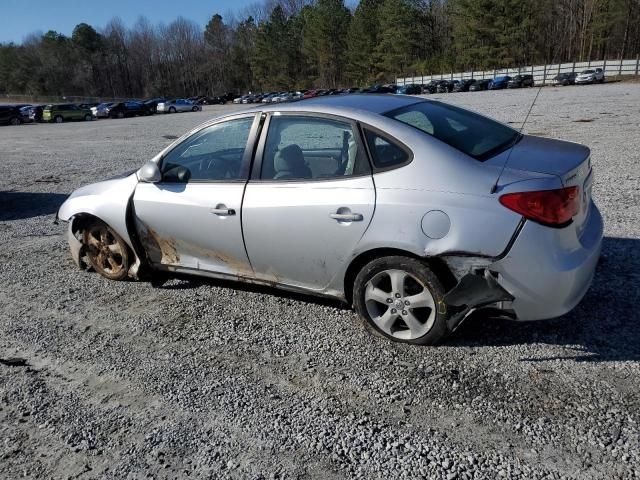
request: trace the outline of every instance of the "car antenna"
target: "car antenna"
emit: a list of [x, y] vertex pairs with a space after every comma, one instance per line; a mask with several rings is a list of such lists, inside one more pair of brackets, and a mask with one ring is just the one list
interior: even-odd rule
[[[514, 149], [517, 142], [515, 139], [513, 143], [510, 148], [504, 163], [496, 180], [490, 191], [491, 194], [495, 193], [497, 189], [499, 181], [509, 161], [511, 155]], [[544, 84], [544, 80], [543, 83], [540, 85], [531, 105], [519, 130], [521, 134], [533, 108]]]

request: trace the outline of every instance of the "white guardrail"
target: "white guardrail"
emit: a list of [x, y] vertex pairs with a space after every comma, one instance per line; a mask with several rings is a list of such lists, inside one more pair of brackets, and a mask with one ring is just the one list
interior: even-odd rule
[[517, 68], [498, 69], [481, 71], [456, 72], [400, 78], [396, 78], [396, 85], [424, 84], [432, 80], [475, 79], [479, 80], [492, 79], [500, 75], [532, 74], [537, 85], [550, 83], [555, 76], [561, 73], [579, 73], [584, 70], [589, 69], [602, 68], [606, 76], [639, 75], [640, 67], [640, 55], [634, 59], [622, 60], [618, 59], [543, 65], [539, 66], [528, 66]]

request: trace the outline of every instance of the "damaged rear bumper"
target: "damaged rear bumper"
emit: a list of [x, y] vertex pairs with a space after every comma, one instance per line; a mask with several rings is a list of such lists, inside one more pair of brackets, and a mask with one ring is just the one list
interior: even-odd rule
[[500, 284], [515, 297], [512, 306], [518, 320], [538, 320], [558, 317], [571, 311], [582, 299], [590, 287], [600, 255], [603, 236], [603, 223], [601, 214], [593, 203], [587, 223], [580, 237], [576, 237], [575, 232], [548, 228], [532, 222], [527, 222], [508, 255], [501, 260], [491, 265], [491, 270], [498, 273]]
[[445, 303], [454, 307], [464, 307], [462, 318], [456, 318], [451, 321], [453, 329], [473, 311], [485, 307], [495, 308], [504, 312], [507, 317], [522, 321], [556, 318], [569, 312], [580, 302], [590, 287], [600, 255], [603, 233], [603, 221], [596, 205], [592, 204], [587, 222], [578, 239], [574, 229], [554, 229], [531, 222], [525, 222], [509, 249], [498, 258], [458, 257], [446, 259], [451, 270], [455, 272], [460, 282], [445, 295]]

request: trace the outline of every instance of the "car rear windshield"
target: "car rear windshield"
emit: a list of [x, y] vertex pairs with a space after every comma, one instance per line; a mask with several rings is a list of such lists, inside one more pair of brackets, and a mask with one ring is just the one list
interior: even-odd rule
[[422, 131], [480, 161], [484, 161], [505, 150], [518, 141], [521, 136], [519, 132], [505, 125], [470, 111], [446, 104], [433, 101], [420, 102], [388, 112], [385, 115]]

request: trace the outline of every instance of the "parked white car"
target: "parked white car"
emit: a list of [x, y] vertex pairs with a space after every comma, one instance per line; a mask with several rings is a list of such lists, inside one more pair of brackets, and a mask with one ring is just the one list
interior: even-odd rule
[[98, 105], [90, 108], [90, 109], [94, 118], [108, 118], [109, 116], [109, 107], [114, 104], [112, 103], [102, 103]]
[[576, 84], [582, 84], [603, 83], [605, 80], [604, 72], [602, 68], [597, 68], [595, 69], [590, 69], [582, 71], [576, 78], [575, 81]]
[[159, 113], [171, 113], [191, 111], [201, 111], [202, 107], [186, 99], [176, 99], [163, 102], [159, 102], [155, 110]]

